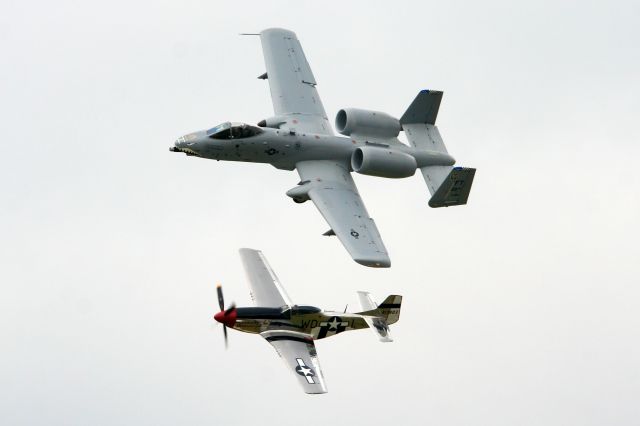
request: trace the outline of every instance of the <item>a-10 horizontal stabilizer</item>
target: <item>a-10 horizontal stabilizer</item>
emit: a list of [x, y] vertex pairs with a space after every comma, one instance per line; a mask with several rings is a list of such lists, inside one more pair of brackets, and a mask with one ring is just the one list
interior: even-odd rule
[[[472, 168], [455, 167], [449, 173], [439, 186], [429, 201], [429, 206], [434, 208], [461, 205], [466, 204], [469, 196], [476, 169]], [[427, 180], [429, 171], [423, 169], [431, 169], [426, 167], [422, 169], [426, 181]]]

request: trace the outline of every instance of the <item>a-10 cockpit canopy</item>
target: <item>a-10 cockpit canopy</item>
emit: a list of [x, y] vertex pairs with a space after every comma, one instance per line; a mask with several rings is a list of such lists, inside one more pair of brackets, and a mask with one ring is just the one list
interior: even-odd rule
[[214, 127], [206, 131], [207, 137], [215, 139], [233, 139], [248, 138], [263, 133], [263, 130], [258, 127], [252, 126], [245, 123], [235, 122], [225, 122]]

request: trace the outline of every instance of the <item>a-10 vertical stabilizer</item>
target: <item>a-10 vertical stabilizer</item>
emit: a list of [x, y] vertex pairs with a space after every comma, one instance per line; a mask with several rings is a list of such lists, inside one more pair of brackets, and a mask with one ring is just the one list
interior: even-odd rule
[[[448, 153], [441, 136], [435, 123], [443, 95], [442, 91], [421, 90], [399, 121], [411, 145], [416, 148], [444, 153]], [[450, 166], [434, 165], [420, 168], [432, 198], [428, 201], [431, 207], [445, 207], [466, 204], [469, 196], [476, 169]]]

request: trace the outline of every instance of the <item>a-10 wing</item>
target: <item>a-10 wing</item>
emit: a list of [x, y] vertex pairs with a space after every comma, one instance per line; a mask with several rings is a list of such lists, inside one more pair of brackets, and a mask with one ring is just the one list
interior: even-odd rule
[[365, 266], [378, 267], [390, 267], [390, 259], [374, 221], [369, 215], [361, 198], [347, 166], [331, 160], [297, 162], [296, 167], [301, 178], [301, 185], [309, 185], [308, 195], [328, 223], [335, 234], [355, 261]]
[[277, 28], [272, 28], [261, 31], [260, 35], [266, 67], [266, 72], [261, 78], [267, 79], [269, 83], [274, 110], [277, 121], [282, 120], [282, 127], [300, 132], [316, 134], [333, 134], [322, 103], [315, 87], [316, 81], [295, 33], [288, 30]]
[[283, 331], [279, 330], [260, 333], [275, 349], [286, 365], [297, 377], [305, 392], [309, 394], [315, 394], [326, 393], [327, 391], [312, 337], [306, 334], [292, 331]]
[[[355, 261], [367, 266], [382, 267], [390, 267], [390, 260], [374, 221], [368, 214], [349, 171], [347, 166], [331, 161], [307, 161], [296, 164], [296, 167], [303, 181], [309, 181], [311, 189], [308, 194], [332, 229]], [[273, 105], [277, 121], [282, 119], [283, 127], [300, 132], [319, 134], [333, 134], [316, 88], [316, 81], [295, 33], [285, 29], [271, 28], [261, 32], [260, 35], [267, 72], [264, 77], [269, 81]]]

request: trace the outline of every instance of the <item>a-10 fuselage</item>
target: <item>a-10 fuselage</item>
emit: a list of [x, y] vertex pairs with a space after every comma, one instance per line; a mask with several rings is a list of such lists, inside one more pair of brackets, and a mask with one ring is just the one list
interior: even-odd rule
[[293, 170], [297, 162], [315, 160], [334, 160], [349, 164], [352, 154], [358, 147], [371, 146], [405, 153], [414, 157], [418, 168], [431, 165], [453, 165], [456, 161], [449, 155], [441, 152], [418, 149], [399, 143], [388, 143], [372, 141], [357, 141], [349, 137], [311, 134], [271, 128], [262, 128], [239, 123], [238, 124], [224, 123], [232, 127], [215, 132], [219, 126], [208, 131], [198, 131], [179, 138], [170, 150], [213, 160], [264, 163], [270, 164], [280, 169]]
[[262, 333], [266, 331], [281, 330], [294, 331], [310, 335], [315, 339], [322, 339], [346, 331], [368, 328], [368, 324], [359, 314], [322, 311], [318, 308], [310, 306], [294, 306], [290, 308], [285, 306], [281, 308], [249, 307], [234, 308], [217, 313], [214, 317], [217, 321], [237, 330], [250, 333]]

